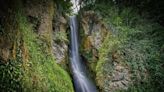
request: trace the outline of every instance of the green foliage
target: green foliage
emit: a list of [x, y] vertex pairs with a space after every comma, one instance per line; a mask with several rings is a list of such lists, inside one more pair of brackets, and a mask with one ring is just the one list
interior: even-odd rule
[[89, 51], [85, 51], [85, 53], [83, 50], [83, 54], [86, 60], [87, 59], [88, 61], [92, 61], [92, 55], [93, 57], [92, 52], [92, 50], [90, 49]]
[[[48, 47], [42, 40], [38, 39], [37, 35], [35, 34], [31, 28], [31, 26], [27, 23], [26, 19], [22, 14], [18, 14], [18, 21], [20, 29], [20, 30], [23, 34], [23, 40], [26, 45], [28, 50], [29, 50], [29, 58], [26, 64], [24, 71], [24, 76], [22, 81], [23, 83], [23, 89], [24, 91], [37, 92], [43, 91], [56, 92], [73, 92], [73, 89], [71, 80], [68, 74], [60, 67], [55, 63], [54, 59], [51, 55], [50, 53], [45, 53], [48, 52], [43, 50], [45, 50], [44, 48], [46, 47], [47, 49]], [[43, 48], [43, 44], [45, 45], [45, 47]], [[42, 42], [42, 43], [36, 43], [38, 42]]]
[[96, 11], [95, 12], [102, 16], [104, 21], [109, 24], [109, 25], [112, 30], [113, 36], [108, 36], [103, 43], [101, 48], [99, 50], [99, 58], [100, 58], [97, 64], [96, 69], [97, 74], [96, 75], [97, 79], [103, 80], [106, 80], [102, 77], [107, 78], [103, 76], [106, 76], [111, 75], [112, 69], [112, 52], [118, 51], [123, 59], [122, 63], [126, 64], [129, 67], [132, 74], [132, 78], [134, 81], [134, 83], [128, 90], [124, 91], [133, 92], [159, 92], [164, 91], [164, 81], [163, 77], [164, 79], [163, 57], [164, 51], [163, 53], [164, 28], [159, 25], [160, 24], [154, 23], [150, 20], [149, 21], [144, 17], [138, 15], [136, 10], [135, 10], [131, 8], [125, 8], [120, 11], [118, 8], [112, 5], [109, 7], [108, 5], [102, 4], [97, 4], [92, 8]]
[[[0, 88], [2, 92], [74, 92], [72, 82], [70, 77], [69, 74], [60, 67], [55, 63], [55, 60], [51, 54], [51, 52], [47, 51], [50, 47], [48, 41], [45, 40], [51, 40], [49, 39], [42, 39], [36, 34], [32, 28], [32, 25], [31, 25], [27, 22], [26, 17], [23, 13], [22, 11], [21, 0], [17, 0], [15, 4], [19, 5], [12, 9], [13, 11], [13, 16], [10, 17], [12, 18], [14, 23], [10, 23], [11, 27], [15, 27], [16, 25], [16, 29], [12, 29], [15, 31], [8, 36], [14, 38], [10, 39], [14, 42], [10, 42], [16, 44], [16, 58], [14, 59], [10, 58], [7, 62], [6, 64], [1, 62], [0, 63], [0, 77], [1, 75], [0, 84]], [[5, 34], [9, 34], [7, 32], [5, 30]], [[16, 33], [17, 32], [18, 32], [17, 36]]]
[[[22, 89], [21, 80], [23, 76], [22, 63], [21, 52], [20, 48], [14, 49], [14, 47], [9, 49], [8, 47], [7, 49], [7, 46], [13, 44], [14, 43], [16, 43], [17, 46], [21, 45], [19, 43], [20, 39], [16, 39], [20, 37], [17, 35], [16, 37], [16, 33], [18, 32], [15, 27], [16, 26], [15, 21], [11, 21], [9, 19], [6, 23], [5, 21], [4, 24], [0, 24], [0, 41], [1, 39], [0, 45], [1, 45], [0, 49], [6, 49], [10, 51], [9, 54], [10, 52], [10, 56], [7, 61], [6, 59], [5, 62], [1, 57], [0, 55], [0, 77], [1, 75], [0, 84], [0, 91], [3, 92], [11, 92], [22, 91]], [[15, 50], [16, 58], [18, 59], [12, 59], [13, 57], [11, 55], [13, 49]], [[6, 21], [9, 17], [12, 18], [13, 18], [13, 15], [8, 15], [10, 16], [6, 17]], [[11, 44], [6, 44], [4, 43], [8, 42]], [[5, 47], [2, 47], [3, 44], [5, 44]], [[13, 9], [10, 10], [14, 13]], [[5, 52], [3, 53], [7, 53], [9, 52]], [[7, 23], [10, 22], [9, 24]], [[13, 26], [12, 24], [13, 22]], [[7, 27], [9, 28], [6, 28]]]
[[67, 33], [62, 31], [58, 31], [60, 32], [55, 32], [54, 37], [55, 38], [53, 38], [55, 42], [60, 43], [60, 42], [64, 42], [68, 43], [69, 42], [67, 37]]
[[21, 65], [21, 61], [8, 61], [10, 62], [6, 62], [8, 63], [6, 64], [1, 63], [0, 66], [0, 73], [1, 77], [0, 82], [0, 87], [2, 92], [12, 92], [21, 91], [22, 87], [21, 82], [20, 83], [22, 76], [23, 78], [22, 74]]
[[111, 37], [113, 36], [108, 34], [103, 43], [100, 49], [99, 50], [99, 60], [97, 61], [96, 70], [96, 74], [97, 80], [102, 81], [110, 81], [107, 79], [102, 80], [102, 77], [104, 77], [104, 78], [108, 76], [109, 75], [111, 75], [113, 69], [112, 62], [112, 56], [111, 58], [112, 52], [113, 52], [117, 50], [120, 43], [121, 42], [117, 39], [119, 38], [113, 37]]
[[57, 5], [57, 10], [61, 13], [65, 13], [63, 14], [67, 13], [70, 14], [72, 12], [71, 7], [72, 5], [71, 0], [54, 0], [54, 1]]

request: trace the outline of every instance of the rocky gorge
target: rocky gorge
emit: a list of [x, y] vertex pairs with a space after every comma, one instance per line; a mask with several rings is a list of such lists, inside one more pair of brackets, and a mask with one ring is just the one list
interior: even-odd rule
[[[80, 92], [144, 92], [142, 91], [151, 92], [159, 92], [163, 91], [164, 77], [164, 69], [163, 65], [164, 49], [163, 37], [164, 35], [162, 23], [162, 14], [155, 13], [156, 7], [152, 5], [153, 0], [149, 0], [149, 2], [144, 1], [136, 2], [138, 1], [128, 2], [122, 2], [118, 0], [114, 1], [102, 0], [77, 0], [79, 9], [78, 14], [74, 14], [71, 8], [74, 4], [69, 0], [11, 0], [1, 0], [0, 3], [1, 6], [0, 11], [0, 77], [1, 75], [0, 84], [0, 88], [2, 92], [78, 92], [76, 88], [83, 84], [74, 81], [79, 81], [88, 83], [87, 90], [85, 88], [86, 84], [84, 83]], [[159, 15], [158, 19], [151, 20], [154, 13]], [[78, 21], [71, 20], [70, 16], [76, 16]], [[76, 67], [74, 72], [72, 63], [76, 63], [78, 67]], [[150, 4], [153, 8], [152, 11], [147, 11]], [[159, 5], [163, 3], [162, 1], [156, 1]], [[147, 17], [147, 13], [153, 15]], [[82, 76], [81, 79], [76, 76]], [[75, 33], [71, 33], [74, 29]], [[81, 65], [84, 67], [80, 69]], [[141, 6], [143, 9], [140, 10]], [[142, 6], [144, 4], [144, 9]]]

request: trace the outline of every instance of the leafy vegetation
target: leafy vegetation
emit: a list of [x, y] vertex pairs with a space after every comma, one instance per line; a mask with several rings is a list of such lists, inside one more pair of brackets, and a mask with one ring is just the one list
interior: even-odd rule
[[[112, 45], [113, 42], [117, 41], [121, 44], [117, 44], [118, 49], [117, 50], [121, 52], [126, 64], [131, 67], [131, 71], [133, 74], [132, 78], [133, 77], [136, 81], [134, 81], [134, 85], [130, 89], [129, 87], [129, 92], [144, 92], [142, 91], [151, 92], [159, 92], [162, 90], [164, 90], [163, 88], [164, 80], [163, 81], [164, 74], [164, 70], [162, 66], [163, 62], [162, 61], [163, 51], [161, 51], [162, 47], [164, 43], [162, 42], [164, 34], [163, 32], [164, 28], [141, 17], [134, 11], [133, 11], [129, 8], [127, 8], [123, 9], [119, 14], [117, 8], [113, 11], [111, 9], [105, 8], [105, 10], [109, 11], [107, 15], [105, 15], [107, 20], [105, 21], [113, 24], [109, 24], [115, 28], [113, 34], [116, 34], [118, 40], [106, 38], [110, 42], [104, 42]], [[103, 46], [104, 51], [100, 50], [100, 54], [106, 53], [106, 54], [110, 52], [110, 50], [105, 50], [109, 48], [113, 50], [110, 46], [105, 47]], [[149, 73], [148, 74], [148, 78], [145, 82], [143, 79], [145, 76], [145, 72]], [[98, 63], [98, 67], [99, 66], [103, 67], [100, 64], [102, 63]], [[138, 73], [141, 78], [141, 79], [137, 77]], [[116, 12], [116, 14], [111, 13], [110, 12]], [[98, 71], [102, 71], [98, 68], [97, 69]], [[99, 8], [102, 12], [103, 10]]]
[[[119, 62], [128, 67], [131, 75], [132, 84], [128, 88], [127, 90], [117, 90], [123, 92], [160, 92], [164, 91], [164, 35], [163, 18], [164, 16], [162, 11], [163, 9], [163, 1], [161, 0], [154, 1], [152, 0], [110, 0], [81, 0], [80, 4], [85, 7], [82, 7], [81, 11], [92, 10], [97, 13], [97, 14], [109, 27], [111, 31], [112, 35], [108, 33], [101, 46], [99, 50], [98, 48], [99, 55], [97, 63], [89, 62], [93, 64], [90, 65], [92, 71], [96, 73], [96, 75], [93, 75], [102, 91], [109, 92], [109, 83], [111, 83], [111, 79], [107, 76], [111, 76], [114, 69], [113, 65], [112, 65], [115, 60], [113, 55], [117, 53]], [[33, 25], [28, 22], [22, 10], [23, 9], [21, 1], [25, 0], [16, 0], [9, 3], [14, 5], [5, 6], [7, 7], [11, 6], [8, 14], [5, 18], [4, 25], [0, 24], [0, 51], [4, 53], [0, 53], [0, 88], [2, 92], [14, 92], [18, 91], [29, 92], [73, 92], [73, 85], [70, 78], [69, 74], [56, 64], [55, 60], [51, 54], [51, 36], [50, 38], [47, 32], [44, 37], [40, 36], [34, 32]], [[53, 0], [56, 5], [56, 11], [61, 15], [69, 14], [72, 13], [70, 0]], [[63, 32], [56, 33], [54, 38], [57, 43], [61, 41], [68, 43], [67, 34]], [[80, 49], [81, 52], [87, 60], [92, 61], [93, 54], [91, 49], [87, 50], [83, 50], [82, 45]], [[86, 36], [80, 30], [80, 37]], [[3, 17], [0, 17], [0, 23], [2, 22], [1, 19]], [[37, 22], [34, 22], [34, 25], [37, 25]], [[3, 55], [6, 54], [5, 60]]]
[[2, 92], [10, 92], [8, 91], [12, 92], [17, 91], [15, 90], [21, 91], [22, 88], [21, 83], [21, 78], [23, 77], [22, 75], [23, 73], [21, 69], [22, 69], [21, 66], [21, 61], [11, 61], [5, 64], [1, 63], [0, 66], [0, 73], [1, 77], [0, 82], [1, 83], [0, 86]]
[[[2, 92], [14, 92], [18, 91], [29, 92], [46, 92], [44, 91], [53, 92], [74, 92], [72, 83], [69, 74], [60, 67], [55, 63], [55, 60], [49, 51], [49, 44], [47, 40], [51, 40], [52, 39], [43, 38], [42, 36], [42, 38], [33, 31], [32, 26], [27, 20], [22, 10], [23, 9], [21, 5], [21, 0], [18, 0], [16, 4], [17, 4], [16, 8], [13, 9], [13, 16], [11, 16], [14, 22], [13, 25], [11, 22], [11, 27], [16, 27], [15, 32], [18, 32], [16, 36], [13, 32], [13, 34], [9, 35], [9, 37], [13, 37], [13, 43], [15, 43], [16, 53], [15, 52], [16, 57], [11, 59], [6, 62], [8, 63], [0, 63], [0, 75], [2, 76], [0, 82], [0, 88]], [[14, 48], [13, 51], [15, 50]]]
[[60, 32], [55, 32], [54, 37], [55, 42], [59, 43], [60, 42], [64, 42], [68, 43], [69, 42], [67, 37], [67, 33], [62, 31], [58, 31]]
[[[35, 33], [33, 33], [26, 21], [24, 17], [20, 16], [19, 22], [20, 24], [20, 31], [22, 31], [24, 36], [24, 39], [23, 39], [29, 51], [29, 60], [27, 61], [24, 74], [25, 74], [24, 79], [23, 77], [24, 89], [26, 91], [44, 91], [61, 92], [65, 92], [66, 90], [70, 92], [74, 92], [73, 91], [71, 80], [68, 74], [57, 65], [51, 55], [52, 54], [46, 53], [48, 51], [41, 51], [46, 48], [42, 46], [46, 46], [46, 44], [40, 40], [35, 37], [37, 37]], [[37, 42], [42, 42], [38, 44]]]
[[[85, 7], [83, 7], [83, 10], [93, 10], [99, 15], [100, 15], [110, 28], [112, 35], [108, 35], [103, 43], [101, 48], [99, 50], [99, 58], [96, 68], [96, 80], [98, 80], [102, 82], [104, 81], [105, 86], [104, 84], [103, 90], [105, 91], [105, 87], [109, 85], [106, 84], [106, 82], [110, 83], [108, 79], [104, 79], [106, 75], [106, 77], [111, 75], [113, 69], [112, 65], [113, 59], [112, 55], [114, 52], [118, 52], [121, 61], [120, 62], [129, 67], [130, 67], [130, 72], [132, 73], [132, 77], [133, 83], [129, 89], [124, 91], [135, 92], [160, 92], [164, 90], [164, 79], [163, 56], [164, 54], [163, 49], [164, 41], [163, 43], [164, 37], [164, 28], [157, 23], [150, 19], [149, 18], [146, 14], [139, 15], [137, 9], [132, 7], [122, 7], [122, 9], [116, 5], [112, 3], [108, 3], [104, 1], [105, 2], [102, 1], [98, 3], [97, 2], [93, 5]], [[97, 84], [100, 85], [102, 84]]]
[[72, 11], [71, 7], [72, 5], [71, 0], [54, 0], [55, 3], [56, 1], [57, 6], [57, 10], [62, 14], [66, 14], [66, 13], [70, 14]]
[[[159, 0], [153, 1], [155, 0], [81, 0], [81, 6], [85, 6], [84, 9], [85, 8], [84, 10], [88, 10], [89, 8], [91, 10], [97, 6], [97, 5], [102, 4], [109, 5], [104, 7], [106, 7], [111, 8], [108, 6], [112, 5], [116, 6], [119, 10], [119, 12], [123, 10], [124, 10], [124, 8], [132, 7], [130, 8], [133, 9], [138, 10], [134, 12], [136, 12], [141, 15], [150, 15], [146, 18], [153, 19], [162, 25], [163, 25], [164, 14], [163, 12], [164, 8], [162, 6], [164, 5], [164, 1]], [[84, 5], [88, 5], [86, 6]]]

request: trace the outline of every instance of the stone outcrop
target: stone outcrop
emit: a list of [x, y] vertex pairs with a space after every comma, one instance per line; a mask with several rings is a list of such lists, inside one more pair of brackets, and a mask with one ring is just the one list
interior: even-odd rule
[[56, 62], [60, 64], [64, 62], [67, 63], [66, 61], [69, 61], [67, 60], [68, 52], [68, 39], [67, 35], [68, 21], [62, 14], [58, 13], [59, 14], [56, 14], [53, 24], [53, 53], [56, 59]]
[[[55, 12], [55, 4], [53, 3], [57, 3], [53, 0], [38, 0], [40, 1], [32, 0], [14, 0], [12, 1], [8, 0], [4, 0], [3, 1], [8, 3], [6, 4], [12, 4], [6, 7], [10, 9], [6, 9], [5, 17], [2, 22], [1, 17], [0, 18], [0, 69], [0, 73], [2, 77], [0, 83], [0, 88], [2, 92], [10, 91], [35, 92], [44, 92], [48, 91], [55, 92], [74, 92], [72, 82], [70, 77], [68, 73], [59, 66], [56, 64], [55, 60], [52, 55], [53, 31], [53, 20]], [[3, 26], [3, 29], [1, 29], [1, 26]], [[0, 11], [1, 13], [1, 8]]]
[[80, 34], [82, 39], [81, 47], [83, 51], [81, 51], [82, 55], [87, 59], [88, 59], [89, 62], [96, 61], [98, 57], [98, 50], [100, 47], [104, 39], [109, 32], [107, 28], [103, 22], [99, 17], [97, 14], [92, 11], [87, 11], [82, 14], [82, 18], [80, 23], [82, 28], [82, 30], [80, 30], [82, 34]]
[[[126, 90], [131, 84], [132, 83], [130, 70], [128, 66], [123, 63], [124, 62], [120, 54], [116, 51], [115, 50], [110, 53], [109, 54], [108, 48], [113, 49], [110, 47], [103, 48], [106, 50], [104, 53], [98, 51], [104, 47], [101, 46], [104, 44], [109, 44], [111, 43], [106, 43], [105, 40], [110, 40], [110, 36], [112, 36], [112, 32], [110, 28], [107, 27], [106, 23], [104, 23], [100, 16], [95, 13], [96, 12], [91, 11], [87, 11], [82, 13], [81, 22], [80, 21], [81, 27], [80, 33], [81, 39], [81, 53], [87, 62], [87, 65], [89, 69], [91, 74], [93, 74], [92, 76], [95, 80], [100, 92], [114, 92], [120, 90]], [[99, 63], [104, 63], [99, 67], [98, 65]], [[103, 55], [105, 52], [107, 55], [108, 56]]]
[[111, 53], [111, 57], [112, 56], [111, 58], [109, 54], [108, 58], [104, 61], [103, 61], [104, 63], [105, 64], [100, 67], [104, 70], [100, 73], [97, 73], [96, 76], [96, 80], [97, 84], [99, 87], [101, 91], [102, 92], [115, 92], [121, 90], [127, 90], [128, 88], [132, 83], [133, 82], [131, 78], [132, 76], [131, 72], [128, 66], [125, 64], [123, 59], [119, 53], [114, 51], [114, 53]]
[[[84, 30], [84, 36], [85, 34], [87, 39], [89, 39], [85, 41], [90, 41], [91, 43], [89, 47], [88, 45], [88, 49], [91, 45], [92, 46], [97, 49], [100, 47], [102, 42], [103, 42], [104, 38], [106, 35], [108, 31], [107, 27], [105, 25], [101, 19], [100, 19], [98, 15], [92, 11], [87, 11], [89, 12], [84, 12], [82, 18], [81, 22], [83, 30]], [[86, 46], [85, 48], [87, 48]]]
[[12, 43], [11, 43], [6, 39], [2, 38], [4, 37], [2, 35], [0, 38], [0, 60], [5, 63], [9, 60], [10, 57], [11, 59], [11, 54], [10, 50], [12, 47]]
[[[52, 31], [53, 33], [52, 29], [53, 31], [52, 27], [53, 29], [52, 23], [54, 22], [52, 22], [55, 9], [54, 11], [54, 3], [51, 1], [43, 1], [45, 0], [37, 1], [30, 0], [28, 1], [23, 2], [25, 3], [25, 12], [28, 17], [29, 23], [30, 21], [33, 26], [34, 31], [37, 32], [37, 33], [42, 41], [46, 43], [47, 44], [49, 49], [46, 49], [46, 52], [51, 53], [53, 52], [51, 52], [52, 46]], [[32, 2], [34, 3], [31, 3]]]
[[[51, 48], [48, 50], [47, 51], [52, 53], [56, 59], [56, 62], [59, 63], [63, 61], [65, 61], [68, 49], [68, 42], [64, 41], [66, 40], [63, 41], [62, 37], [63, 38], [67, 38], [66, 31], [68, 25], [67, 24], [67, 20], [56, 10], [54, 10], [55, 5], [53, 8], [50, 4], [54, 4], [53, 3], [49, 3], [43, 0], [44, 1], [39, 1], [39, 3], [37, 2], [31, 3], [31, 1], [26, 1], [25, 10], [30, 22], [33, 24], [34, 31], [39, 35], [44, 42], [47, 41], [48, 45]], [[52, 12], [56, 11], [55, 15], [53, 15], [54, 13]], [[45, 8], [42, 7], [45, 6]], [[42, 5], [43, 4], [45, 5]], [[66, 37], [63, 37], [64, 36]], [[47, 40], [48, 39], [50, 40]]]

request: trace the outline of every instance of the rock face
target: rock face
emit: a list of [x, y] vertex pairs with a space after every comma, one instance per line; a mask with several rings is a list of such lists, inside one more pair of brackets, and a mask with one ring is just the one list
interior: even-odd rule
[[[88, 49], [91, 45], [92, 46], [97, 49], [100, 47], [102, 42], [103, 42], [104, 38], [106, 35], [108, 30], [104, 23], [103, 23], [101, 19], [99, 19], [98, 15], [97, 15], [92, 11], [87, 11], [89, 12], [85, 12], [84, 11], [82, 20], [81, 24], [82, 22], [82, 27], [84, 31], [84, 36], [85, 34], [87, 39], [89, 39], [85, 41], [90, 41], [91, 43], [89, 47], [88, 45]], [[87, 50], [87, 47], [86, 48]]]
[[[35, 92], [74, 92], [72, 82], [70, 77], [69, 74], [56, 64], [55, 60], [52, 55], [52, 50], [53, 44], [52, 46], [53, 41], [52, 37], [53, 31], [53, 20], [55, 12], [55, 4], [53, 3], [57, 3], [53, 0], [38, 0], [40, 1], [32, 0], [16, 0], [12, 1], [6, 0], [4, 0], [10, 7], [7, 6], [6, 13], [5, 12], [6, 18], [3, 18], [3, 23], [0, 16], [0, 74], [2, 77], [0, 81], [0, 88], [2, 92], [10, 91]], [[3, 25], [3, 29], [1, 29], [2, 24]], [[63, 48], [58, 48], [62, 50], [63, 52]], [[66, 46], [62, 44], [61, 44], [59, 45]], [[0, 5], [2, 4], [1, 2]], [[1, 8], [0, 11], [1, 13]]]
[[[54, 16], [53, 13], [53, 12], [58, 10], [54, 10], [54, 7], [49, 7], [53, 5], [49, 5], [53, 3], [49, 3], [43, 0], [44, 1], [38, 1], [41, 3], [36, 2], [31, 4], [31, 1], [26, 1], [26, 13], [28, 17], [30, 22], [32, 23], [34, 28], [35, 28], [35, 32], [40, 35], [41, 38], [46, 41], [45, 38], [46, 39], [52, 39], [50, 40], [46, 40], [50, 42], [45, 42], [47, 43], [52, 43], [47, 45], [51, 48], [47, 51], [52, 53], [56, 59], [56, 62], [59, 63], [63, 61], [65, 61], [68, 49], [67, 43], [69, 43], [66, 41], [67, 37], [66, 31], [67, 25], [67, 20], [62, 16], [63, 15], [57, 12]], [[44, 5], [48, 5], [49, 6], [46, 6]], [[42, 6], [45, 6], [46, 7], [42, 8], [44, 7]], [[52, 46], [52, 51], [51, 49]], [[43, 5], [41, 4], [45, 4]], [[50, 11], [47, 11], [48, 10]]]
[[15, 35], [17, 35], [16, 32], [12, 32], [15, 31], [16, 31], [16, 27], [13, 27], [12, 25], [13, 21], [10, 19], [9, 18], [10, 13], [12, 16], [12, 10], [11, 8], [9, 12], [9, 7], [12, 8], [14, 7], [10, 6], [15, 3], [11, 1], [11, 2], [8, 0], [1, 0], [0, 3], [1, 6], [0, 11], [0, 64], [1, 62], [3, 63], [7, 63], [8, 61], [9, 60], [13, 58], [13, 56], [15, 56], [13, 51], [12, 49], [14, 48], [13, 44], [14, 46], [13, 37], [12, 39], [8, 37], [14, 34]]
[[67, 20], [62, 14], [58, 13], [57, 13], [54, 20], [53, 27], [53, 53], [56, 58], [57, 63], [58, 63], [60, 64], [65, 62], [66, 64], [68, 54], [68, 41], [67, 32], [68, 24]]
[[[53, 2], [50, 3], [43, 0], [42, 0], [38, 2], [30, 3], [34, 0], [28, 0], [30, 1], [26, 1], [25, 5], [25, 9], [27, 16], [31, 17], [32, 18], [37, 19], [39, 22], [40, 23], [35, 25], [38, 25], [38, 33], [42, 35], [42, 34], [46, 34], [47, 30], [48, 32], [52, 31], [52, 22], [54, 11]], [[36, 21], [35, 19], [34, 21]]]
[[81, 47], [83, 51], [81, 52], [83, 56], [87, 59], [89, 60], [87, 61], [93, 62], [91, 61], [96, 61], [98, 54], [98, 52], [97, 52], [101, 45], [108, 32], [109, 32], [107, 28], [100, 18], [92, 11], [86, 11], [88, 12], [84, 12], [82, 16], [81, 25], [82, 28], [80, 36], [81, 34], [82, 36], [82, 40]]
[[56, 62], [58, 63], [62, 63], [60, 62], [65, 61], [67, 54], [68, 48], [67, 44], [66, 44], [63, 42], [59, 44], [53, 43], [53, 54], [54, 54], [56, 58]]
[[[53, 53], [51, 52], [52, 46], [52, 27], [53, 29], [52, 23], [54, 22], [52, 22], [54, 15], [53, 17], [54, 13], [54, 5], [52, 4], [55, 4], [51, 1], [43, 1], [45, 0], [37, 1], [30, 0], [28, 1], [23, 2], [25, 3], [25, 12], [28, 17], [29, 22], [31, 22], [33, 26], [34, 30], [35, 31], [36, 31], [38, 35], [39, 35], [43, 42], [44, 41], [48, 46], [50, 48], [45, 51], [48, 52]], [[34, 3], [31, 3], [32, 2]]]
[[3, 36], [1, 36], [0, 39], [0, 44], [1, 42], [0, 47], [0, 60], [5, 63], [5, 62], [9, 61], [7, 60], [11, 57], [10, 54], [11, 56], [10, 49], [13, 47], [11, 46], [12, 44], [8, 42], [8, 40], [3, 38]]
[[[118, 52], [114, 50], [109, 53], [110, 52], [109, 47], [110, 49], [115, 48], [113, 47], [111, 48], [109, 41], [107, 44], [105, 40], [110, 40], [110, 36], [112, 36], [110, 28], [108, 28], [101, 18], [95, 12], [91, 11], [87, 11], [82, 13], [81, 24], [81, 28], [80, 32], [81, 38], [81, 53], [87, 62], [87, 65], [91, 73], [93, 73], [93, 78], [95, 78], [95, 80], [100, 92], [114, 92], [120, 90], [126, 90], [131, 84], [132, 83], [130, 70], [128, 66], [124, 64], [122, 59]], [[102, 52], [103, 46], [107, 46], [104, 49], [105, 51]]]
[[[38, 37], [40, 40], [39, 45], [42, 47], [43, 55], [44, 53], [46, 58], [43, 58], [43, 60], [46, 59], [47, 65], [46, 65], [43, 67], [47, 66], [47, 70], [40, 67], [42, 70], [39, 71], [44, 71], [44, 69], [47, 73], [47, 78], [46, 78], [51, 84], [46, 83], [48, 86], [49, 87], [46, 86], [45, 85], [45, 90], [55, 92], [60, 92], [58, 91], [65, 92], [66, 90], [69, 92], [73, 92], [73, 89], [70, 77], [67, 72], [57, 65], [56, 62], [60, 63], [62, 61], [66, 61], [63, 59], [66, 59], [66, 53], [68, 49], [66, 42], [67, 42], [66, 27], [67, 22], [65, 18], [61, 16], [57, 16], [60, 15], [57, 11], [57, 8], [54, 3], [56, 3], [55, 1], [51, 0], [43, 0], [37, 1], [33, 0], [28, 0], [30, 1], [26, 1], [27, 7], [25, 7], [27, 16], [28, 16], [33, 19], [34, 19], [33, 28], [35, 28], [37, 35], [38, 33]], [[47, 61], [52, 59], [48, 59], [49, 56], [55, 56], [53, 57], [57, 59], [53, 61], [52, 61], [50, 65], [49, 61]], [[30, 4], [32, 1], [35, 3]], [[45, 79], [41, 79], [39, 80], [43, 80]], [[39, 76], [38, 74], [37, 78]], [[59, 24], [54, 24], [57, 23]], [[55, 63], [54, 65], [52, 64]], [[35, 75], [34, 78], [35, 80]], [[36, 83], [37, 85], [37, 80]], [[52, 83], [51, 82], [52, 80]], [[47, 89], [46, 88], [47, 87]]]
[[[107, 60], [103, 61], [105, 65], [100, 66], [103, 68], [101, 73], [98, 72], [96, 75], [96, 80], [99, 87], [102, 92], [116, 92], [120, 90], [127, 90], [128, 88], [132, 83], [132, 78], [131, 80], [132, 75], [129, 68], [125, 63], [124, 65], [124, 62], [120, 55], [117, 53], [113, 53], [112, 55], [116, 54], [116, 57], [112, 57], [108, 56]], [[97, 69], [99, 69], [98, 67]]]

